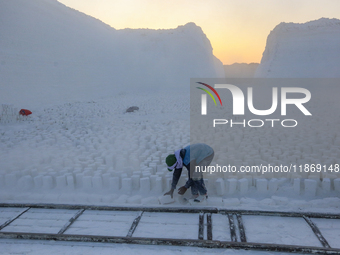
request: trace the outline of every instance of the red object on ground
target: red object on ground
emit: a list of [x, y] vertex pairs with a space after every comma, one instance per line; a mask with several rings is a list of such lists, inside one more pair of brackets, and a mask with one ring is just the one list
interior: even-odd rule
[[28, 116], [29, 115], [33, 113], [29, 110], [25, 109], [21, 109], [19, 113], [20, 114], [24, 116]]

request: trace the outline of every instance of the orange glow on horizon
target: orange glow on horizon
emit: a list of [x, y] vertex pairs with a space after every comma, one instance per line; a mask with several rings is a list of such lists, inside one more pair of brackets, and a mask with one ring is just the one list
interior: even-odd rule
[[340, 0], [279, 0], [275, 1], [269, 0], [256, 1], [252, 0], [213, 0], [209, 1], [201, 0], [176, 0], [170, 1], [148, 0], [98, 0], [94, 1], [86, 0], [57, 0], [67, 6], [94, 17], [116, 29], [132, 28], [167, 29], [174, 28], [192, 21], [201, 28], [211, 42], [214, 55], [221, 60], [223, 64], [260, 62], [265, 48], [267, 36], [280, 22], [288, 22], [303, 23], [313, 20], [319, 19], [323, 17], [340, 19]]

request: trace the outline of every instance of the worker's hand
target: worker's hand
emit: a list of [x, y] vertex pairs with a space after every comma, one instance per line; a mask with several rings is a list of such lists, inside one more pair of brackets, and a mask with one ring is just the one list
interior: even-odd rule
[[165, 193], [164, 196], [169, 195], [170, 195], [172, 199], [173, 197], [174, 189], [171, 189], [171, 190]]
[[178, 190], [178, 194], [183, 195], [187, 190], [188, 189], [184, 186], [180, 187]]

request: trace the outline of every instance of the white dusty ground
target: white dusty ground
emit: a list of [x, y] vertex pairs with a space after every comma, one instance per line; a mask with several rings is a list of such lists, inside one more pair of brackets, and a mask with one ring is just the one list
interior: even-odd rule
[[[162, 205], [162, 194], [169, 190], [172, 176], [164, 165], [165, 156], [190, 143], [189, 77], [221, 77], [222, 65], [213, 55], [210, 43], [201, 29], [192, 23], [172, 30], [115, 30], [96, 20], [67, 8], [56, 1], [43, 0], [29, 1], [0, 1], [0, 13], [3, 18], [0, 28], [2, 39], [0, 71], [2, 79], [0, 97], [2, 105], [0, 109], [0, 203], [50, 203], [93, 204], [119, 206], [187, 206], [176, 193], [173, 204]], [[209, 195], [208, 201], [198, 205], [237, 209], [249, 209], [338, 213], [340, 206], [340, 180], [337, 175], [308, 175], [256, 179], [249, 175], [228, 175], [206, 178]], [[313, 23], [324, 31], [323, 26], [329, 26], [326, 31], [311, 37], [307, 24], [302, 28], [296, 25], [280, 25], [271, 35], [257, 77], [338, 77], [338, 28], [338, 21], [321, 20]], [[0, 254], [46, 254], [53, 250], [53, 254], [125, 254], [170, 254], [206, 254], [208, 249], [176, 247], [11, 240], [0, 239]], [[298, 219], [285, 220], [281, 219], [271, 220], [257, 216], [247, 217], [243, 218], [248, 227], [249, 240], [309, 245], [316, 239]], [[328, 135], [322, 136], [315, 132], [297, 138], [311, 137], [316, 144], [309, 162], [318, 159], [335, 164], [340, 155], [339, 140], [335, 124]], [[272, 150], [270, 133], [260, 132], [253, 135], [251, 142], [261, 146], [248, 163], [282, 161], [282, 152]], [[103, 213], [101, 226], [94, 225], [90, 233], [112, 231], [109, 225], [114, 223], [115, 231], [126, 231], [135, 215], [113, 216]], [[338, 246], [339, 223], [313, 219], [333, 248]], [[228, 228], [227, 220], [213, 216], [214, 236], [221, 240], [230, 240], [223, 230]], [[160, 233], [157, 226], [143, 228], [143, 221], [153, 222], [157, 215], [152, 214], [142, 220], [136, 235], [149, 236]], [[90, 216], [87, 211], [69, 231], [75, 233], [86, 233]], [[287, 159], [298, 163], [304, 161], [305, 148], [293, 145]], [[281, 254], [249, 251], [209, 249], [209, 254]], [[182, 235], [188, 238], [193, 232], [193, 218], [182, 217]], [[7, 228], [31, 231], [28, 222], [34, 223], [34, 209], [30, 217]], [[43, 214], [49, 224], [56, 218], [65, 221], [71, 214], [64, 214], [59, 211], [58, 215]], [[230, 139], [233, 145], [243, 145], [250, 140], [241, 131], [240, 139]], [[234, 165], [247, 158], [238, 158], [236, 151], [230, 150], [228, 156]], [[29, 117], [19, 118], [17, 114], [20, 108], [27, 108], [34, 113]], [[61, 229], [61, 221], [48, 225], [48, 231]], [[171, 238], [177, 231], [172, 225], [163, 234]], [[129, 106], [139, 106], [139, 112], [124, 113]], [[185, 169], [178, 186], [183, 185], [186, 179]], [[295, 43], [300, 33], [304, 41], [300, 45]], [[46, 231], [46, 225], [39, 225], [35, 231]], [[289, 227], [295, 230], [294, 235], [287, 234]], [[295, 56], [303, 61], [296, 64]], [[8, 219], [5, 211], [0, 217]], [[293, 136], [290, 141], [294, 144], [297, 140]], [[282, 39], [279, 46], [275, 38]], [[329, 47], [322, 47], [326, 41]]]
[[[185, 247], [155, 246], [93, 243], [40, 241], [31, 241], [0, 239], [0, 254], [46, 254], [50, 248], [54, 254], [93, 254], [105, 254], [113, 251], [117, 254], [128, 254], [135, 253], [137, 248], [140, 254], [152, 254], [157, 251], [170, 252], [177, 254], [206, 253], [207, 249]], [[304, 219], [300, 218], [288, 217], [243, 216], [244, 227], [248, 242], [290, 245], [298, 245], [314, 247], [323, 247]], [[144, 212], [142, 217], [132, 237], [182, 239], [197, 239], [199, 215], [198, 213], [168, 213]], [[126, 236], [134, 220], [141, 213], [137, 211], [105, 211], [87, 210], [66, 230], [65, 234], [105, 236]], [[60, 230], [78, 210], [52, 209], [35, 209], [31, 208], [10, 224], [1, 230], [1, 232], [12, 232], [57, 234]], [[228, 215], [212, 214], [212, 241], [231, 241]], [[329, 243], [334, 248], [340, 248], [338, 242], [339, 220], [323, 219], [312, 219], [317, 225]], [[241, 251], [226, 249], [208, 249], [209, 254], [286, 254], [269, 252]], [[21, 212], [24, 208], [0, 208], [0, 225]], [[207, 240], [206, 224], [204, 226], [204, 240]], [[240, 239], [239, 233], [236, 239]]]
[[85, 243], [45, 241], [8, 240], [2, 239], [0, 242], [1, 249], [0, 254], [13, 254], [24, 255], [49, 254], [53, 249], [53, 254], [59, 255], [75, 254], [84, 255], [97, 254], [104, 255], [113, 253], [118, 255], [137, 254], [159, 255], [161, 253], [167, 255], [188, 254], [186, 255], [207, 254], [226, 255], [286, 255], [290, 253], [252, 251], [221, 249], [208, 249], [192, 247], [182, 247], [160, 246], [130, 245], [120, 244]]
[[[0, 130], [0, 178], [0, 202], [10, 202], [98, 204], [140, 206], [162, 206], [160, 196], [170, 188], [172, 173], [168, 172], [164, 164], [165, 157], [177, 149], [185, 146], [190, 143], [189, 116], [189, 99], [185, 94], [174, 93], [176, 100], [163, 93], [154, 92], [137, 97], [131, 94], [121, 94], [114, 98], [91, 101], [60, 104], [53, 107], [30, 109], [34, 112], [24, 120], [1, 121]], [[233, 175], [231, 180], [227, 174], [221, 180], [208, 175], [206, 181], [210, 197], [207, 202], [199, 205], [238, 209], [256, 209], [273, 210], [337, 212], [340, 205], [339, 192], [337, 184], [338, 179], [329, 178], [327, 183], [311, 178], [300, 178], [298, 187], [293, 178], [270, 178], [258, 180], [249, 175]], [[175, 193], [175, 202], [169, 206], [185, 206], [179, 196]], [[138, 105], [139, 111], [131, 113], [124, 112], [131, 105]], [[186, 182], [186, 170], [184, 170], [178, 187]], [[279, 157], [279, 155], [273, 154], [268, 158]], [[312, 186], [304, 185], [311, 182]]]
[[[171, 30], [116, 30], [92, 18], [65, 7], [56, 1], [49, 0], [23, 1], [0, 1], [4, 22], [0, 28], [3, 33], [1, 71], [4, 75], [1, 86], [6, 93], [0, 94], [3, 105], [0, 110], [0, 202], [60, 203], [161, 206], [159, 197], [170, 188], [172, 174], [167, 171], [164, 162], [165, 156], [190, 143], [189, 77], [221, 77], [221, 66], [213, 55], [210, 43], [200, 28], [191, 24]], [[209, 195], [208, 202], [200, 205], [245, 209], [297, 210], [316, 211], [338, 211], [339, 205], [340, 180], [337, 173], [325, 175], [309, 174], [283, 177], [274, 175], [259, 179], [251, 175], [226, 175], [205, 177]], [[337, 114], [331, 132], [322, 136], [312, 127], [300, 136], [286, 136], [287, 151], [273, 150], [273, 144], [279, 140], [273, 138], [270, 132], [247, 134], [238, 131], [238, 138], [230, 137], [231, 147], [219, 145], [218, 149], [227, 149], [227, 159], [231, 164], [267, 162], [280, 162], [283, 156], [291, 162], [311, 162], [315, 159], [334, 165], [340, 155], [340, 139], [337, 135], [337, 119], [340, 111], [336, 108]], [[245, 148], [250, 139], [257, 150], [241, 158], [235, 149], [238, 145]], [[337, 21], [320, 20], [313, 23], [328, 27], [331, 32], [339, 27]], [[17, 119], [18, 110], [26, 107], [34, 113], [28, 117]], [[312, 149], [297, 145], [307, 139], [316, 144]], [[129, 106], [139, 106], [139, 112], [124, 113]], [[173, 206], [184, 206], [176, 193]], [[284, 68], [291, 65], [274, 57], [280, 67]], [[323, 35], [333, 41], [338, 37], [320, 33], [318, 39]], [[186, 169], [178, 185], [183, 185], [186, 179]], [[281, 25], [282, 29], [274, 34], [285, 34], [286, 25]], [[160, 55], [164, 57], [167, 63], [158, 63]], [[306, 152], [311, 154], [308, 159], [304, 157]], [[65, 45], [74, 45], [65, 51]]]

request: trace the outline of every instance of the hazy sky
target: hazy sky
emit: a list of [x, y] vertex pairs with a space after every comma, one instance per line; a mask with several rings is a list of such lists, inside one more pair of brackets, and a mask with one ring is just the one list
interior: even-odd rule
[[280, 22], [293, 22], [302, 23], [323, 17], [340, 19], [340, 0], [58, 0], [62, 3], [103, 21], [116, 29], [131, 28], [140, 28], [163, 29], [174, 28], [192, 21], [201, 27], [211, 42], [214, 54], [225, 64], [240, 63], [260, 62], [269, 32]]

